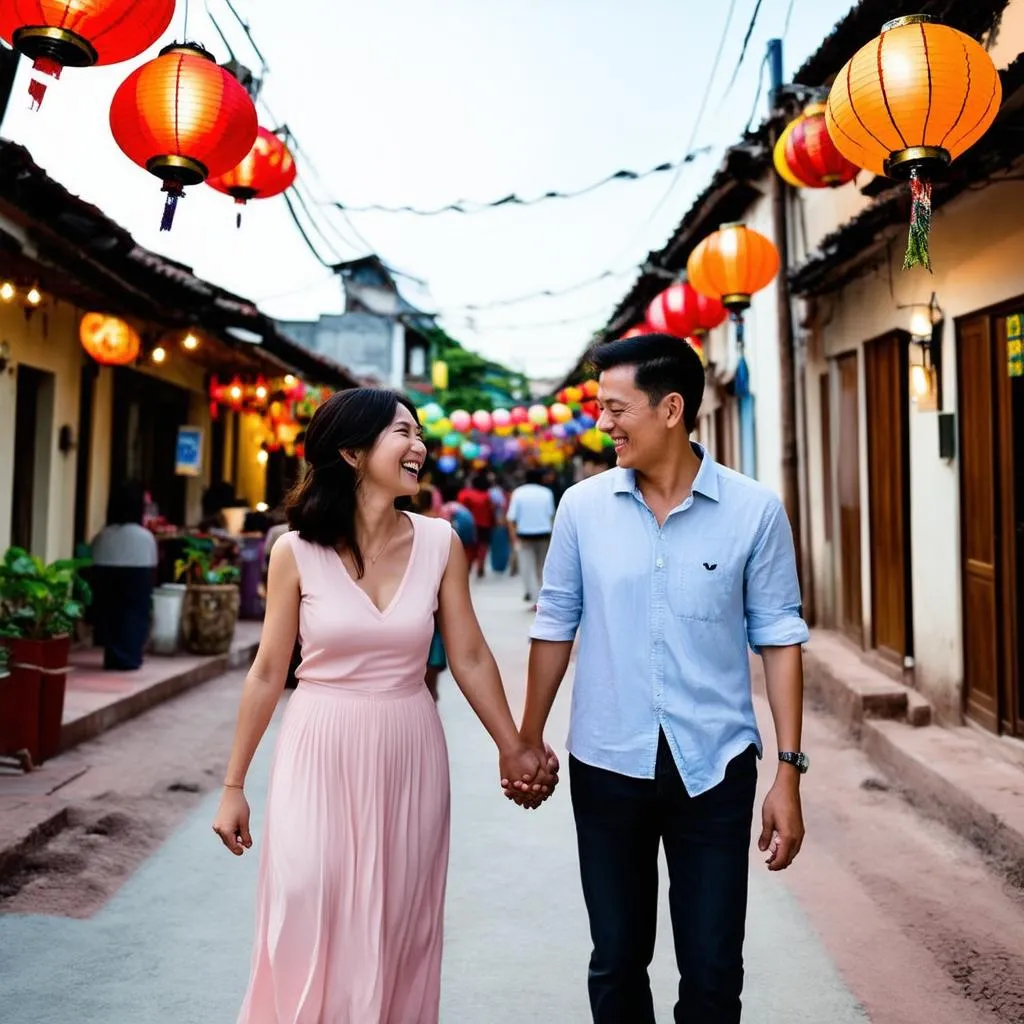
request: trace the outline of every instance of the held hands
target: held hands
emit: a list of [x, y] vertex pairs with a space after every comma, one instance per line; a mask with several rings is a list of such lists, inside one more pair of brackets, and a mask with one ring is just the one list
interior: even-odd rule
[[502, 788], [506, 797], [525, 809], [535, 809], [552, 795], [558, 783], [559, 760], [551, 747], [545, 743], [538, 746], [531, 746], [522, 741], [519, 746], [509, 751], [501, 752], [499, 761]]
[[800, 798], [798, 776], [783, 775], [781, 771], [764, 802], [762, 814], [763, 826], [758, 842], [759, 851], [768, 854], [766, 862], [770, 871], [784, 870], [790, 865], [800, 850], [805, 834]]
[[250, 809], [246, 798], [242, 790], [237, 788], [225, 788], [212, 827], [227, 849], [236, 856], [241, 856], [245, 849], [251, 848], [252, 840], [249, 829]]

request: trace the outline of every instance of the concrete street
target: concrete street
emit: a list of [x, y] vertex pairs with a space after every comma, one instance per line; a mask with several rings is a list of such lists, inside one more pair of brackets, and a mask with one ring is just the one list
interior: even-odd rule
[[[914, 813], [829, 724], [811, 714], [806, 746], [816, 760], [805, 789], [808, 840], [791, 872], [771, 876], [753, 851], [744, 1020], [762, 1024], [851, 1024], [867, 1020], [897, 1024], [975, 1024], [1020, 1021], [1024, 1003], [1024, 909], [1018, 893], [992, 874], [974, 850]], [[219, 775], [230, 740], [230, 712], [240, 673], [197, 690], [107, 735], [94, 755], [104, 774], [100, 792], [81, 793], [92, 805], [134, 785], [161, 794], [176, 775], [145, 781], [145, 751], [195, 743], [194, 768], [205, 792], [168, 838], [142, 851], [140, 866], [100, 909], [88, 919], [33, 914], [33, 900], [43, 900], [48, 881], [35, 877], [0, 910], [0, 1022], [27, 1024], [207, 1024], [233, 1021], [247, 976], [257, 858], [230, 858], [210, 831]], [[585, 1024], [589, 1019], [585, 991], [588, 943], [567, 787], [536, 813], [525, 813], [500, 798], [490, 741], [447, 676], [441, 698], [453, 769], [453, 826], [442, 1019], [448, 1024]], [[487, 580], [476, 587], [478, 610], [504, 672], [515, 711], [521, 706], [529, 617], [515, 581]], [[660, 1020], [670, 1021], [675, 976], [665, 896], [653, 978]], [[271, 743], [265, 742], [249, 777], [257, 840]], [[561, 750], [568, 711], [568, 686], [557, 703], [549, 739]], [[133, 799], [128, 817], [146, 814], [146, 803]], [[772, 761], [765, 759], [761, 783], [769, 779]], [[954, 939], [971, 951], [958, 959]]]

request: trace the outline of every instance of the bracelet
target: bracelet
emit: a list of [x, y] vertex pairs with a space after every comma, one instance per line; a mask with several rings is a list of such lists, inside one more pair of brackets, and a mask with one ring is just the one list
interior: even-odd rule
[[234, 784], [224, 783], [222, 788], [233, 788], [237, 789], [242, 790], [244, 789], [244, 785], [238, 784]]

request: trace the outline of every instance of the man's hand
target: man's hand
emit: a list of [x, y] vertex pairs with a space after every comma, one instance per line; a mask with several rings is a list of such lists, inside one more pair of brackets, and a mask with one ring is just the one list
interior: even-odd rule
[[789, 866], [800, 850], [805, 833], [802, 814], [798, 780], [780, 774], [765, 800], [762, 813], [763, 827], [758, 843], [759, 851], [769, 853], [766, 862], [771, 871], [781, 871]]
[[505, 796], [524, 808], [535, 809], [552, 795], [558, 783], [559, 762], [556, 753], [546, 744], [536, 748], [523, 742], [518, 748], [500, 755], [501, 783]]

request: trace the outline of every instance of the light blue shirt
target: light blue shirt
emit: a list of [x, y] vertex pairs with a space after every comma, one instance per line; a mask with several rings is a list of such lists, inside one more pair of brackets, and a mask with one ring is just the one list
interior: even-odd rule
[[798, 645], [810, 638], [803, 618], [791, 529], [779, 498], [762, 484], [719, 465], [696, 443], [693, 450], [703, 459], [689, 497], [659, 526], [629, 470], [615, 469], [583, 481], [566, 491], [557, 513], [531, 637], [536, 640], [571, 641], [580, 632], [568, 747], [581, 762], [635, 778], [654, 779], [659, 732], [663, 730], [688, 793], [696, 796], [722, 782], [728, 762], [752, 743], [762, 750], [753, 707], [747, 647]]

